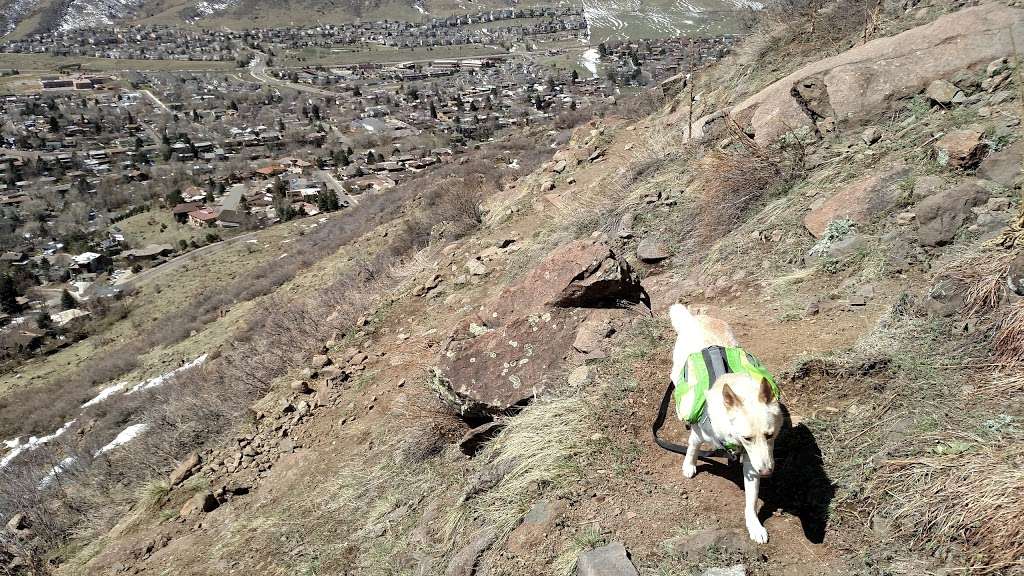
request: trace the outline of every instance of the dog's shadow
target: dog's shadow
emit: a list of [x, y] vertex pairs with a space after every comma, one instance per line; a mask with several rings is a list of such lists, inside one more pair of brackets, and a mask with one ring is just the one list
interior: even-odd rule
[[[830, 505], [835, 493], [835, 487], [823, 468], [822, 454], [812, 433], [803, 423], [793, 427], [787, 410], [783, 407], [785, 422], [775, 446], [775, 470], [772, 477], [762, 480], [759, 492], [763, 505], [759, 513], [762, 522], [779, 510], [800, 518], [805, 536], [811, 543], [821, 543], [824, 539], [829, 516]], [[701, 470], [731, 480], [743, 489], [741, 466], [737, 464], [724, 464], [715, 460], [701, 458], [706, 465]]]

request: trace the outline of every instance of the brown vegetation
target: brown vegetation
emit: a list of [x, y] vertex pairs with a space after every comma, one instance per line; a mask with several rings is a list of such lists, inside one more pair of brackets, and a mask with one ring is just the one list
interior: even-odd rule
[[746, 219], [751, 209], [770, 195], [785, 179], [785, 174], [781, 165], [763, 153], [751, 154], [748, 149], [740, 151], [713, 150], [697, 163], [698, 174], [696, 184], [697, 195], [696, 238], [700, 246], [707, 248]]

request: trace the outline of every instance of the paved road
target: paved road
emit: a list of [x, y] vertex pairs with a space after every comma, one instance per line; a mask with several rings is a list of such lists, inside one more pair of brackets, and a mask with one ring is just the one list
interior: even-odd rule
[[148, 89], [143, 89], [139, 91], [144, 94], [150, 98], [156, 105], [164, 110], [167, 114], [172, 114], [172, 111]]
[[316, 173], [330, 186], [340, 198], [347, 199], [351, 205], [358, 205], [358, 199], [348, 194], [344, 187], [342, 185], [329, 171], [321, 170], [317, 170]]
[[136, 287], [140, 284], [169, 272], [179, 269], [190, 261], [200, 256], [213, 254], [229, 247], [234, 244], [251, 238], [262, 230], [257, 230], [204, 246], [172, 259], [158, 266], [146, 269], [126, 279], [117, 285], [122, 286], [131, 286]]
[[308, 85], [289, 82], [275, 78], [268, 73], [266, 64], [267, 56], [262, 53], [257, 53], [249, 65], [249, 72], [257, 81], [267, 85], [286, 88], [321, 96], [333, 98], [341, 97], [340, 93], [325, 90]]
[[42, 152], [38, 151], [28, 150], [21, 150], [9, 148], [0, 148], [0, 154], [8, 155], [10, 156], [22, 158], [30, 158], [34, 159], [38, 157]]

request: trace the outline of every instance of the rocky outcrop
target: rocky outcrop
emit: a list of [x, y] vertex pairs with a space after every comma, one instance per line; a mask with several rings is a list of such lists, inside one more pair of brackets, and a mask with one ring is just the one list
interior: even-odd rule
[[498, 412], [519, 404], [560, 381], [583, 315], [579, 311], [568, 309], [552, 309], [545, 312], [517, 318], [505, 325], [475, 336], [467, 331], [451, 341], [443, 353], [436, 374], [438, 389], [449, 391], [448, 400], [457, 405], [465, 413]]
[[870, 120], [889, 108], [891, 102], [920, 93], [936, 80], [947, 79], [966, 69], [982, 69], [994, 61], [1010, 55], [1014, 45], [1024, 45], [1024, 11], [993, 3], [961, 10], [941, 17], [933, 22], [890, 37], [877, 39], [833, 57], [809, 64], [773, 84], [734, 107], [730, 115], [762, 145], [769, 144], [788, 132], [802, 128], [817, 129], [817, 121], [831, 118], [834, 122], [852, 125]]
[[180, 511], [179, 516], [183, 518], [188, 518], [196, 515], [213, 511], [219, 506], [219, 502], [211, 492], [201, 492], [192, 496], [182, 507]]
[[453, 331], [444, 344], [434, 371], [433, 387], [442, 398], [467, 415], [494, 414], [521, 405], [543, 391], [566, 382], [566, 375], [587, 359], [604, 357], [606, 341], [616, 330], [615, 323], [622, 320], [622, 311], [609, 310], [622, 302], [649, 302], [648, 297], [638, 277], [626, 261], [617, 256], [605, 242], [590, 239], [572, 242], [556, 249], [520, 280], [506, 288], [481, 308], [478, 314]]
[[653, 263], [659, 262], [671, 256], [671, 252], [665, 243], [658, 239], [653, 237], [645, 237], [639, 243], [637, 247], [637, 256], [642, 262]]
[[620, 301], [647, 302], [648, 298], [639, 280], [628, 263], [614, 253], [605, 242], [586, 239], [569, 243], [554, 250], [521, 280], [507, 287], [493, 300], [482, 307], [480, 319], [489, 326], [498, 326], [510, 319], [540, 312], [550, 307], [611, 307]]
[[804, 218], [804, 225], [813, 236], [821, 237], [831, 221], [839, 219], [849, 219], [858, 224], [867, 224], [876, 216], [896, 206], [900, 200], [901, 194], [898, 184], [911, 173], [906, 166], [898, 166], [874, 175], [870, 175], [845, 186], [813, 208]]
[[995, 182], [1005, 187], [1010, 188], [1014, 186], [1020, 177], [1024, 160], [1024, 141], [1019, 141], [1013, 145], [989, 154], [978, 167], [977, 175], [981, 177]]
[[976, 167], [984, 156], [987, 146], [982, 138], [984, 134], [979, 130], [966, 129], [953, 131], [941, 137], [933, 146], [940, 164], [954, 168], [966, 169]]

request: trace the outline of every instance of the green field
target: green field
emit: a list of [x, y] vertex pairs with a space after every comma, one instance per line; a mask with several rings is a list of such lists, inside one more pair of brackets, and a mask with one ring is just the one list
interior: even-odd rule
[[170, 244], [177, 249], [180, 240], [203, 242], [207, 233], [213, 231], [223, 237], [230, 236], [223, 230], [200, 229], [189, 225], [176, 222], [172, 214], [166, 210], [154, 210], [133, 216], [117, 223], [116, 226], [122, 230], [127, 241], [131, 246], [139, 248], [152, 244]]

